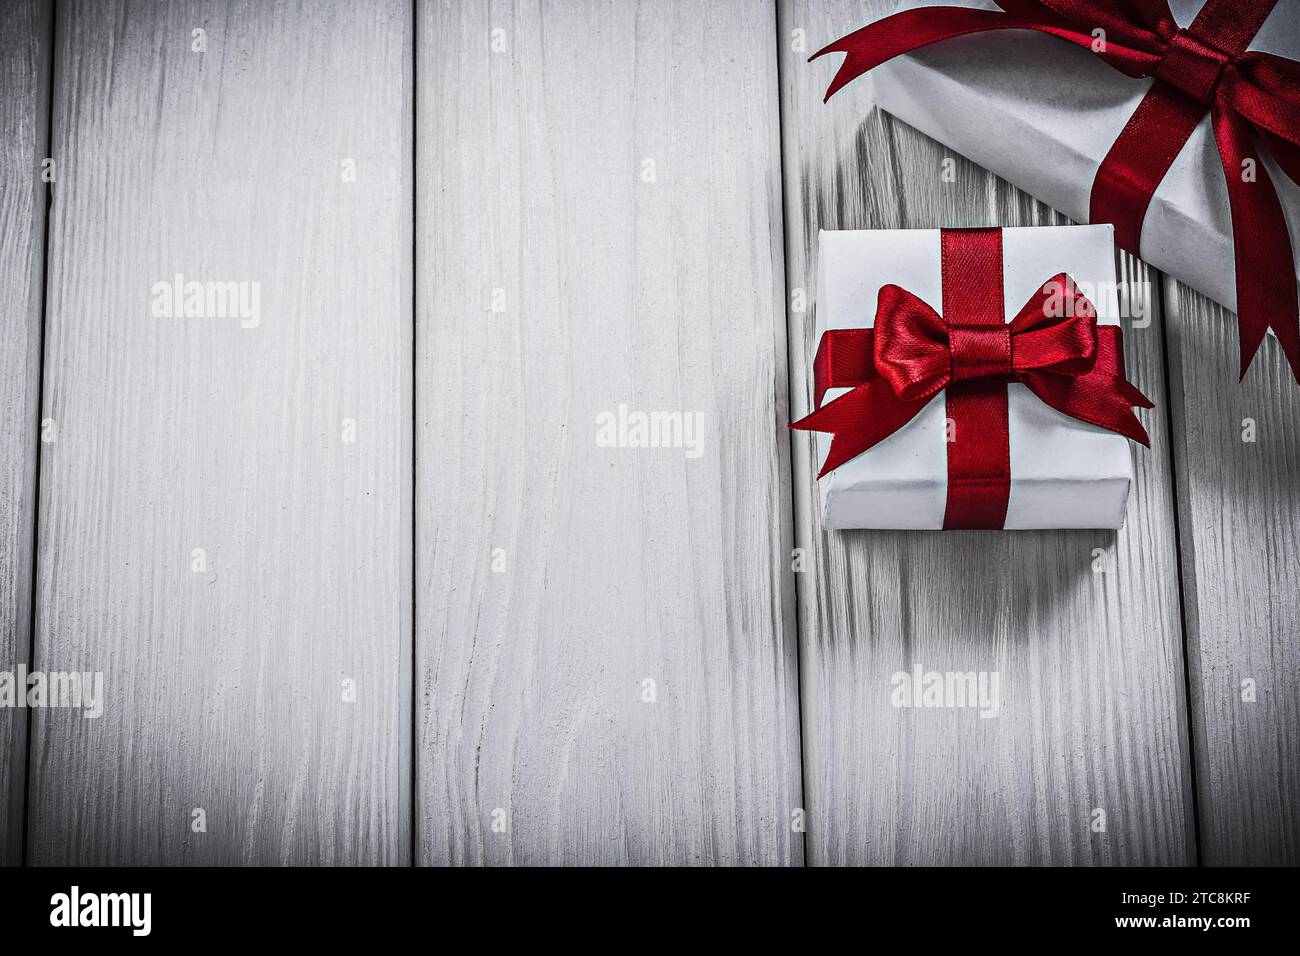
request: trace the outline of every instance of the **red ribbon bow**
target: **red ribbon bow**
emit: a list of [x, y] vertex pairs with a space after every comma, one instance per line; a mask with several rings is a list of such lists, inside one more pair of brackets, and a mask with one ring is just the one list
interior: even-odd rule
[[[1227, 184], [1233, 233], [1242, 377], [1271, 325], [1297, 379], [1300, 383], [1300, 311], [1291, 241], [1277, 192], [1254, 146], [1262, 140], [1288, 178], [1300, 185], [1300, 62], [1247, 49], [1278, 0], [1207, 0], [1188, 29], [1179, 29], [1166, 0], [996, 0], [1003, 11], [941, 6], [905, 10], [847, 35], [814, 54], [813, 59], [831, 51], [848, 54], [826, 93], [827, 99], [850, 81], [893, 57], [953, 37], [994, 30], [1025, 29], [1047, 33], [1089, 50], [1129, 77], [1154, 77], [1154, 82], [1101, 164], [1091, 191], [1090, 222], [1114, 222], [1117, 244], [1138, 255], [1141, 227], [1154, 192], [1201, 119], [1209, 112]], [[1249, 159], [1257, 175], [1249, 182], [1242, 172]]]
[[[1004, 320], [1000, 229], [942, 230], [943, 317], [911, 293], [893, 284], [880, 289], [874, 328], [831, 330], [823, 335], [814, 364], [815, 411], [790, 427], [834, 434], [819, 478], [888, 437], [913, 419], [939, 391], [946, 391], [947, 413], [955, 432], [948, 444], [948, 497], [944, 528], [1002, 528], [1011, 484], [1007, 382], [1021, 382], [1046, 404], [1075, 419], [1113, 431], [1149, 446], [1147, 433], [1131, 409], [1153, 404], [1125, 378], [1121, 331], [1117, 326], [1097, 326], [1096, 310], [1064, 272], [1045, 283], [1008, 325]], [[850, 392], [823, 406], [827, 388], [852, 388]]]

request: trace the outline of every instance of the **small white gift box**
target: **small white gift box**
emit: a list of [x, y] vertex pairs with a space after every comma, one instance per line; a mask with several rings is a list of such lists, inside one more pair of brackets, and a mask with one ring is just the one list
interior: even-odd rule
[[[1006, 430], [1010, 476], [1003, 526], [1008, 529], [1079, 528], [1117, 529], [1123, 525], [1133, 472], [1129, 440], [1117, 432], [1062, 414], [1017, 380], [997, 385], [1006, 389]], [[943, 529], [949, 496], [949, 444], [953, 441], [978, 441], [978, 434], [954, 434], [947, 406], [949, 392], [939, 390], [906, 425], [819, 479], [824, 526], [833, 529]], [[823, 231], [819, 236], [820, 274], [816, 317], [819, 341], [830, 330], [871, 328], [875, 323], [882, 287], [899, 286], [940, 314], [945, 302], [940, 229], [917, 230]], [[1056, 275], [1067, 274], [1096, 309], [1097, 328], [1117, 325], [1119, 310], [1111, 226], [1009, 228], [1001, 230], [1002, 301], [1007, 323]], [[833, 442], [829, 433], [818, 432], [819, 464], [824, 464]], [[852, 389], [828, 388], [819, 406], [824, 409]]]

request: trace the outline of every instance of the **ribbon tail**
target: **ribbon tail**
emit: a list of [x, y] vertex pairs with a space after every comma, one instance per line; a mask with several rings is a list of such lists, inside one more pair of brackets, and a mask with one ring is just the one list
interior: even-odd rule
[[[1266, 169], [1252, 145], [1249, 124], [1232, 110], [1215, 108], [1213, 116], [1214, 130], [1228, 191], [1233, 232], [1239, 330], [1240, 372], [1242, 379], [1271, 326], [1274, 330], [1295, 378], [1300, 384], [1300, 298], [1297, 293], [1296, 271], [1289, 232], [1278, 195]], [[1256, 174], [1250, 182], [1245, 175], [1248, 159]]]
[[899, 399], [886, 379], [876, 378], [861, 384], [848, 393], [819, 408], [808, 416], [788, 426], [793, 429], [832, 433], [833, 437], [829, 453], [817, 477], [821, 477], [887, 438], [914, 418], [931, 399], [910, 402]]
[[1131, 407], [1153, 408], [1153, 403], [1121, 376], [1094, 374], [1072, 377], [1036, 372], [1020, 379], [1046, 404], [1070, 417], [1117, 433], [1150, 448], [1149, 436]]
[[850, 82], [877, 66], [899, 55], [954, 37], [1008, 27], [1015, 23], [1005, 12], [950, 6], [911, 9], [894, 14], [842, 37], [813, 54], [810, 61], [832, 52], [842, 52], [847, 55], [825, 94], [824, 102]]
[[1123, 398], [1132, 406], [1139, 407], [1145, 409], [1151, 409], [1155, 407], [1155, 403], [1127, 380], [1120, 378], [1117, 382], [1117, 386]]
[[[1130, 76], [1148, 76], [1160, 60], [1160, 54], [1141, 47], [1129, 47], [1115, 37], [1102, 48], [1094, 48], [1095, 39], [1090, 31], [1093, 24], [1077, 28], [1068, 25], [1069, 19], [1047, 8], [1030, 19], [1001, 11], [952, 6], [931, 6], [901, 11], [868, 25], [833, 42], [812, 55], [810, 61], [832, 52], [843, 52], [847, 55], [828, 88], [824, 101], [858, 77], [894, 57], [946, 40], [975, 33], [999, 30], [1032, 30], [1055, 36], [1092, 51], [1115, 68]], [[1144, 32], [1126, 40], [1140, 44], [1154, 39]]]
[[1076, 374], [1061, 374], [1046, 369], [1021, 375], [1020, 379], [1044, 403], [1070, 417], [1120, 434], [1150, 448], [1149, 436], [1133, 411], [1133, 407], [1153, 408], [1155, 404], [1127, 380], [1123, 354], [1122, 333], [1118, 326], [1097, 326], [1096, 354], [1090, 370]]

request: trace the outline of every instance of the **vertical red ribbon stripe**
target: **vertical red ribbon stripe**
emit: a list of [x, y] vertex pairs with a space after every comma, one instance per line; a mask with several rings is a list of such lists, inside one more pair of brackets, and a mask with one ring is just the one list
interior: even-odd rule
[[1011, 374], [1011, 341], [1004, 317], [1002, 234], [999, 228], [941, 230], [942, 314], [948, 327], [953, 357], [954, 382], [946, 389], [948, 484], [944, 529], [1001, 529], [1004, 525], [1010, 490], [1009, 410], [1006, 379], [960, 380], [966, 375]]

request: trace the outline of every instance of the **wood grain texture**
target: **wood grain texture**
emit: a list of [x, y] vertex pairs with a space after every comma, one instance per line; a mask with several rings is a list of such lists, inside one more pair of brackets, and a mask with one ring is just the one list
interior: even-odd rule
[[[84, 2], [59, 6], [53, 126], [60, 171], [52, 208], [45, 407], [59, 434], [43, 453], [38, 549], [37, 665], [47, 670], [103, 671], [106, 703], [99, 720], [66, 709], [38, 711], [33, 730], [30, 855], [34, 863], [392, 863], [408, 859], [411, 544], [411, 18], [402, 2]], [[157, 317], [158, 282], [193, 281], [259, 283], [260, 321], [220, 316], [215, 298], [204, 317]], [[193, 831], [193, 809], [206, 812], [206, 832]], [[345, 701], [345, 681], [355, 681], [356, 702]]]
[[[47, 155], [51, 4], [42, 0], [15, 0], [0, 17], [0, 195], [0, 337], [0, 671], [14, 672], [28, 660], [31, 631], [32, 547], [36, 505], [38, 412], [46, 210], [46, 186], [41, 180], [41, 160]], [[27, 712], [5, 706], [0, 709], [0, 865], [16, 865], [21, 861]]]
[[[1126, 528], [1120, 532], [918, 533], [822, 532], [814, 505], [812, 442], [798, 434], [793, 443], [796, 542], [809, 550], [809, 571], [798, 577], [808, 859], [816, 864], [1184, 864], [1195, 860], [1168, 428], [1163, 408], [1144, 416], [1154, 447], [1136, 452], [1137, 472]], [[806, 64], [807, 53], [889, 11], [891, 2], [788, 0], [780, 8], [788, 285], [815, 295], [817, 229], [1053, 224], [1066, 221], [960, 157], [954, 183], [940, 180], [945, 148], [869, 107], [867, 83], [857, 82], [824, 106], [820, 103], [840, 56]], [[999, 673], [1002, 715], [986, 720], [970, 709], [903, 709], [890, 706], [891, 675], [915, 670]], [[1130, 377], [1148, 395], [1165, 396], [1162, 335], [1159, 324], [1125, 330]], [[814, 313], [790, 312], [793, 411], [798, 415], [809, 403], [808, 364], [815, 348]], [[1126, 257], [1121, 267], [1138, 288], [1151, 274]], [[1104, 810], [1106, 830], [1093, 832], [1096, 809]]]
[[1275, 339], [1267, 339], [1243, 383], [1237, 384], [1238, 352], [1236, 316], [1179, 283], [1165, 278], [1165, 311], [1168, 318], [1177, 475], [1203, 863], [1210, 865], [1297, 865], [1300, 861], [1300, 592], [1300, 493], [1296, 480], [1300, 467], [1300, 397]]
[[[442, 2], [419, 3], [417, 45], [417, 550], [418, 848], [423, 863], [801, 863], [802, 845], [790, 816], [801, 805], [787, 461], [782, 247], [774, 9], [756, 0]], [[705, 431], [698, 458], [679, 447], [602, 447], [597, 417], [622, 403], [631, 411], [699, 414]]]

